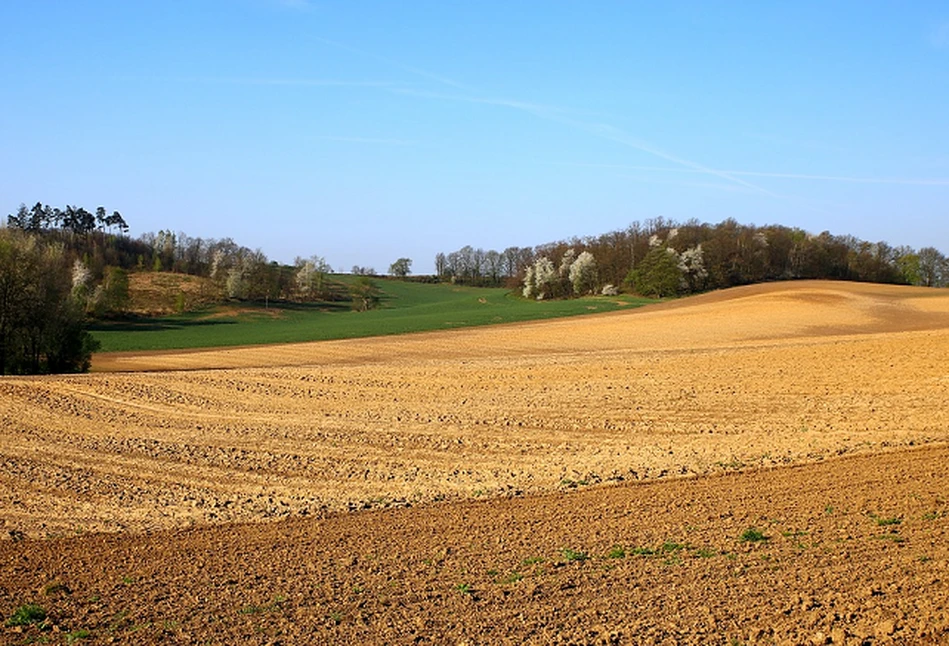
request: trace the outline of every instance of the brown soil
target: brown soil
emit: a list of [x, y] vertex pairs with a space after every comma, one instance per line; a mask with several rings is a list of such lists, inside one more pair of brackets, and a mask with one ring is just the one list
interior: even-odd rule
[[212, 320], [224, 318], [233, 318], [243, 316], [263, 317], [276, 319], [283, 317], [283, 312], [275, 308], [271, 309], [236, 307], [233, 306], [229, 307], [223, 307], [212, 313], [197, 317], [197, 320]]
[[[58, 644], [72, 631], [88, 629], [93, 643], [412, 644], [825, 644], [937, 644], [949, 639], [949, 557], [948, 450], [944, 447], [838, 459], [820, 464], [515, 499], [464, 502], [338, 515], [322, 519], [198, 529], [143, 535], [99, 534], [81, 538], [0, 543], [0, 606], [8, 613], [24, 602], [40, 603], [49, 611], [51, 625], [45, 634]], [[0, 639], [15, 645], [42, 633], [34, 627], [3, 630]], [[750, 527], [768, 538], [757, 542], [740, 540]]]
[[224, 296], [219, 286], [209, 279], [190, 275], [161, 272], [134, 272], [129, 275], [129, 313], [144, 316], [164, 315], [178, 312], [180, 308], [190, 310], [221, 302]]
[[[949, 437], [949, 292], [836, 283], [800, 283], [745, 288], [635, 311], [578, 319], [383, 339], [108, 358], [98, 368], [167, 371], [0, 380], [0, 519], [11, 540], [0, 542], [0, 612], [9, 617], [19, 605], [36, 601], [51, 611], [49, 630], [6, 627], [0, 637], [14, 644], [40, 636], [65, 643], [68, 631], [87, 629], [94, 641], [197, 643], [730, 643], [940, 643], [949, 638], [947, 516]], [[769, 539], [744, 543], [738, 538], [753, 526]], [[585, 553], [587, 560], [571, 560], [567, 549]]]

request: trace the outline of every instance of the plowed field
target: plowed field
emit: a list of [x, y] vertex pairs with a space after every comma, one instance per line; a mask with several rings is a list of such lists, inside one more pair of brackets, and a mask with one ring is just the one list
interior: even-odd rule
[[[809, 281], [742, 288], [625, 313], [452, 332], [275, 347], [97, 357], [91, 376], [0, 379], [0, 521], [10, 539], [0, 544], [0, 609], [7, 617], [21, 603], [38, 602], [52, 609], [49, 630], [5, 627], [2, 637], [15, 644], [38, 636], [67, 641], [67, 631], [88, 627], [90, 639], [175, 642], [338, 643], [729, 643], [908, 643], [946, 638], [949, 409], [949, 291]], [[768, 539], [739, 540], [753, 526]]]

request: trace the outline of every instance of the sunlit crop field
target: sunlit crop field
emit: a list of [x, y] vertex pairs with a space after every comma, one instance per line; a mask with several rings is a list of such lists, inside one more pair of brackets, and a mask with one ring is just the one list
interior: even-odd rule
[[576, 489], [602, 483], [639, 481], [804, 462], [847, 453], [947, 440], [949, 429], [949, 294], [934, 290], [833, 283], [794, 283], [738, 289], [635, 311], [554, 321], [394, 337], [226, 350], [96, 357], [96, 369], [127, 371], [67, 377], [7, 378], [0, 381], [0, 509], [7, 528], [35, 536], [94, 531], [141, 531], [208, 523], [253, 521], [361, 508]]

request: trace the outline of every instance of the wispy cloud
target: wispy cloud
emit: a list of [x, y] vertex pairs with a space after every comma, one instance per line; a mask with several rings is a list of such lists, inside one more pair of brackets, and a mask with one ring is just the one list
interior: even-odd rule
[[321, 37], [313, 37], [316, 41], [344, 51], [375, 60], [384, 64], [410, 73], [419, 77], [434, 81], [440, 84], [463, 90], [468, 90], [472, 89], [465, 85], [447, 77], [416, 67], [407, 65], [388, 57], [382, 56], [363, 50], [329, 39]]
[[605, 123], [593, 123], [576, 117], [578, 111], [564, 107], [539, 104], [505, 97], [479, 96], [474, 88], [449, 78], [419, 68], [408, 66], [391, 58], [377, 55], [323, 37], [315, 37], [317, 41], [336, 48], [376, 60], [419, 76], [462, 91], [467, 94], [450, 94], [417, 90], [406, 88], [390, 88], [391, 92], [418, 97], [496, 106], [521, 111], [546, 120], [557, 122], [599, 138], [661, 158], [696, 172], [716, 177], [758, 193], [781, 199], [787, 198], [739, 177], [732, 173], [718, 170], [671, 153], [635, 137], [619, 128]]
[[607, 124], [587, 124], [575, 122], [576, 126], [589, 131], [594, 135], [672, 162], [685, 167], [692, 172], [715, 176], [741, 186], [769, 196], [779, 198], [784, 197], [769, 190], [752, 183], [736, 177], [736, 173], [718, 170], [675, 155], [638, 139], [619, 129]]
[[779, 198], [782, 196], [724, 171], [720, 171], [670, 153], [641, 140], [610, 124], [587, 122], [572, 116], [576, 111], [568, 108], [534, 103], [505, 98], [472, 96], [419, 91], [397, 87], [393, 92], [426, 98], [440, 99], [478, 104], [499, 106], [524, 112], [580, 130], [599, 138], [623, 145], [686, 167], [692, 171], [712, 175], [756, 192]]
[[[867, 177], [774, 172], [739, 170], [724, 170], [719, 172], [732, 176], [741, 176], [804, 180], [873, 184], [917, 185], [927, 186], [949, 186], [949, 178], [913, 178]], [[610, 168], [620, 170], [627, 170], [676, 173], [696, 173], [703, 172], [696, 169], [614, 164], [586, 164], [569, 162], [565, 165], [591, 167]]]

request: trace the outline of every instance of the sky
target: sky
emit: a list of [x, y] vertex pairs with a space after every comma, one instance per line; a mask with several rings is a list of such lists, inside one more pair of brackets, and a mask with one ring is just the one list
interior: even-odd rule
[[297, 256], [321, 255], [335, 270], [367, 265], [383, 273], [397, 257], [413, 258], [413, 273], [432, 273], [435, 255], [468, 245], [497, 250], [607, 233], [650, 218], [781, 225], [949, 252], [949, 4], [943, 1], [651, 2], [484, 1], [156, 0], [5, 0], [0, 3], [0, 216], [13, 213], [21, 202], [120, 210], [135, 235], [165, 229], [208, 238], [229, 238], [287, 264]]

